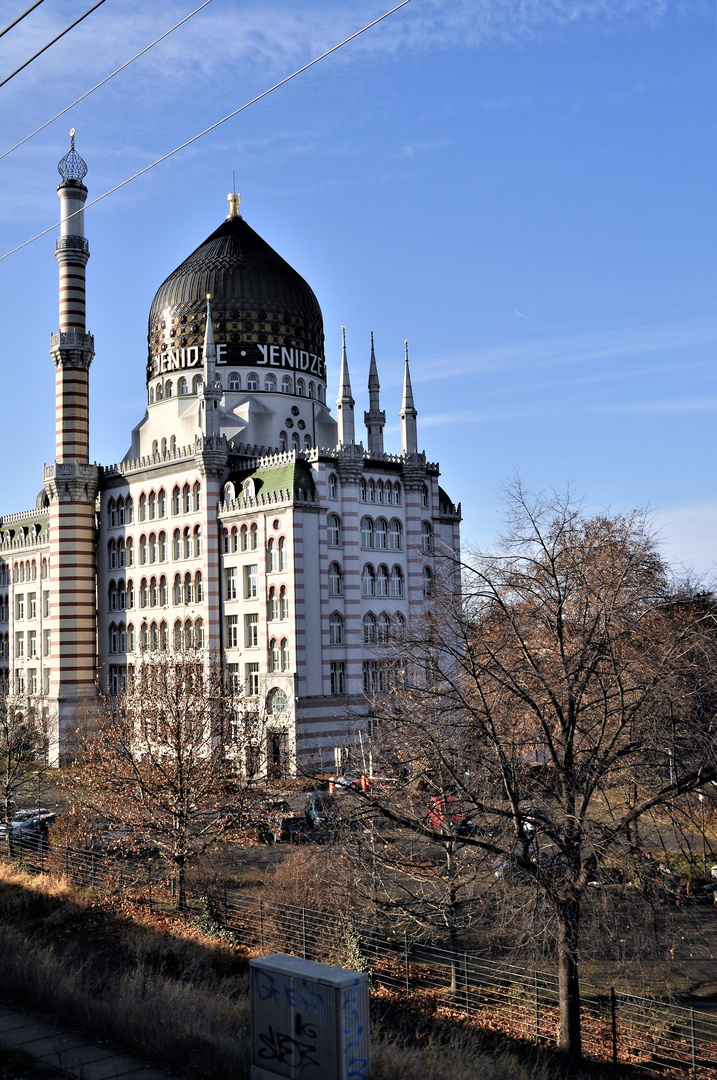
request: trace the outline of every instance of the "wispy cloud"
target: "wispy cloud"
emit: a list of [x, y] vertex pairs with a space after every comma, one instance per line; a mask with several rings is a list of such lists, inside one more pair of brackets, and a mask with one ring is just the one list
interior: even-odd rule
[[670, 561], [714, 580], [717, 569], [717, 501], [697, 504], [656, 511], [653, 518], [661, 548]]
[[512, 408], [491, 408], [460, 410], [447, 410], [441, 413], [421, 415], [420, 422], [422, 427], [433, 427], [497, 423], [519, 420], [541, 420], [596, 415], [623, 414], [663, 414], [710, 411], [717, 410], [717, 398], [711, 397], [666, 401], [651, 401], [604, 404], [588, 406], [561, 401], [549, 406], [529, 404]]

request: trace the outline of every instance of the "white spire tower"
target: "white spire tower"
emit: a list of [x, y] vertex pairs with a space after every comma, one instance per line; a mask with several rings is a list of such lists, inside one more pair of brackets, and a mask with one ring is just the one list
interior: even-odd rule
[[386, 420], [385, 412], [380, 410], [380, 386], [375, 355], [373, 331], [371, 331], [371, 351], [368, 383], [369, 397], [369, 410], [364, 413], [364, 420], [367, 430], [369, 455], [373, 458], [381, 457], [384, 452], [383, 431]]
[[414, 406], [414, 402], [409, 368], [408, 341], [405, 339], [405, 364], [402, 402], [400, 414], [401, 426], [402, 451], [404, 455], [417, 453], [417, 412]]
[[339, 391], [337, 400], [338, 438], [339, 445], [355, 444], [355, 433], [354, 410], [355, 402], [352, 396], [346, 348], [345, 327], [342, 327], [342, 335], [343, 341]]
[[221, 387], [217, 385], [216, 374], [216, 348], [214, 340], [211, 313], [210, 298], [207, 294], [206, 325], [204, 343], [204, 383], [201, 395], [201, 424], [203, 436], [217, 436], [220, 430], [219, 417], [219, 404], [222, 394]]

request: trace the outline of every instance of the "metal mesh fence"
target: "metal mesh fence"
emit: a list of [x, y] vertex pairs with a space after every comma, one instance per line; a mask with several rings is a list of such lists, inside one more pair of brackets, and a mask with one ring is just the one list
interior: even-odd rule
[[[283, 952], [322, 962], [354, 967], [361, 964], [375, 986], [428, 1000], [446, 1016], [460, 1016], [505, 1032], [508, 1036], [556, 1045], [559, 1019], [557, 976], [551, 972], [526, 970], [507, 963], [412, 941], [406, 936], [375, 927], [362, 926], [331, 913], [289, 905], [234, 890], [223, 890], [215, 902], [215, 915], [240, 945], [262, 953]], [[652, 1073], [677, 1072], [706, 1080], [717, 1080], [717, 1016], [676, 1004], [581, 984], [582, 1033], [584, 1054], [591, 1059], [633, 1066]], [[61, 874], [77, 887], [121, 895], [148, 906], [176, 907], [176, 882], [173, 870], [160, 859], [131, 859], [68, 848], [49, 848], [45, 837], [9, 842], [4, 854], [19, 859], [31, 871]], [[191, 916], [202, 911], [202, 896], [188, 894], [183, 914]]]

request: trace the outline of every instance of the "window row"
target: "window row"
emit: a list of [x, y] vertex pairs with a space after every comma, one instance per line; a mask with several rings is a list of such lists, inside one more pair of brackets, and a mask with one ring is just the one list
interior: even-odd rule
[[[25, 620], [35, 620], [38, 616], [37, 592], [30, 592], [26, 594], [15, 594], [15, 621]], [[50, 614], [50, 591], [45, 589], [42, 593], [42, 613], [44, 618], [48, 618]], [[9, 619], [9, 600], [5, 596], [4, 603], [0, 599], [0, 619], [4, 611], [4, 620]]]
[[[37, 580], [37, 562], [34, 560], [15, 562], [13, 566], [13, 571], [12, 580], [14, 583]], [[49, 575], [49, 564], [47, 559], [43, 558], [41, 562], [41, 578], [46, 579]], [[4, 580], [0, 580], [0, 584], [10, 584], [10, 578], [9, 569], [6, 564], [5, 569]]]
[[365, 564], [361, 576], [361, 589], [363, 597], [391, 597], [396, 598], [404, 596], [404, 578], [402, 568], [396, 565], [390, 570], [384, 565], [380, 565], [376, 571], [371, 564]]
[[[295, 384], [291, 375], [284, 375], [279, 381], [273, 373], [265, 373], [262, 381], [256, 372], [249, 372], [246, 376], [246, 391], [258, 391], [261, 385], [266, 392], [275, 392], [279, 390], [283, 393], [324, 401], [324, 388], [320, 382], [315, 384], [313, 380], [306, 381], [303, 377], [296, 377]], [[171, 398], [175, 395], [175, 385], [172, 378], [151, 387], [149, 391], [149, 404]], [[176, 382], [176, 395], [181, 396], [199, 393], [203, 387], [203, 376], [198, 374], [190, 381], [183, 376]], [[242, 387], [241, 373], [230, 372], [225, 376], [226, 388], [231, 392], [241, 391]], [[220, 388], [225, 389], [221, 373], [217, 372], [215, 381]]]
[[[21, 659], [26, 656], [29, 658], [38, 656], [38, 643], [39, 639], [37, 631], [32, 630], [27, 632], [19, 632], [15, 633], [14, 641], [15, 657]], [[42, 654], [46, 657], [50, 656], [51, 640], [50, 630], [44, 630], [42, 634]], [[5, 639], [9, 641], [9, 636], [5, 635]]]
[[400, 482], [366, 480], [362, 477], [359, 482], [359, 500], [363, 502], [372, 502], [400, 505], [402, 497]]
[[384, 518], [379, 518], [375, 521], [366, 515], [361, 520], [360, 526], [361, 530], [361, 547], [365, 549], [394, 550], [401, 550], [403, 546], [403, 531], [401, 522], [396, 519], [392, 519], [389, 524]]
[[405, 686], [407, 681], [406, 665], [397, 664], [395, 660], [368, 660], [363, 662], [362, 668], [364, 693], [369, 694], [385, 693], [395, 686]]
[[[282, 430], [279, 436], [279, 447], [280, 451], [284, 452], [290, 449], [298, 451], [302, 449], [301, 440], [301, 436], [296, 432], [292, 433], [291, 437], [288, 436], [286, 431]], [[312, 437], [308, 434], [303, 435], [303, 449], [311, 449], [313, 444]]]
[[[392, 617], [387, 613], [382, 613], [377, 617], [372, 613], [367, 613], [363, 618], [363, 644], [387, 644], [392, 641], [401, 640], [405, 632], [405, 620], [400, 613]], [[329, 619], [329, 643], [333, 646], [345, 644], [345, 620], [339, 612], [333, 612]]]
[[[183, 576], [178, 573], [173, 577], [172, 602], [176, 605], [202, 602], [204, 598], [202, 571], [196, 571], [193, 576], [189, 571]], [[167, 576], [163, 575], [160, 577], [142, 578], [139, 589], [139, 608], [168, 606], [169, 598]], [[110, 582], [108, 592], [109, 611], [133, 609], [135, 605], [134, 585], [131, 579], [127, 581]]]
[[[172, 628], [171, 645], [174, 650], [179, 651], [186, 649], [202, 648], [204, 643], [203, 618], [198, 618], [193, 621], [189, 619], [184, 621], [176, 620]], [[169, 625], [163, 620], [159, 623], [154, 621], [150, 623], [143, 622], [138, 635], [140, 649], [151, 651], [167, 651], [170, 646]], [[108, 645], [110, 654], [134, 652], [136, 647], [135, 629], [133, 624], [111, 623], [108, 632]]]
[[[40, 693], [40, 687], [38, 679], [38, 672], [36, 668], [29, 668], [26, 673], [22, 668], [15, 671], [14, 684], [13, 688], [15, 693], [22, 695], [26, 694], [33, 695]], [[42, 670], [42, 694], [48, 695], [50, 691], [50, 670], [46, 668]]]
[[227, 527], [223, 531], [223, 549], [225, 553], [240, 551], [255, 550], [258, 548], [258, 526], [255, 521], [249, 526], [243, 524], [240, 528], [233, 526], [230, 531]]
[[269, 643], [267, 666], [269, 672], [290, 671], [290, 656], [288, 640], [283, 637], [280, 642], [275, 638], [272, 638]]

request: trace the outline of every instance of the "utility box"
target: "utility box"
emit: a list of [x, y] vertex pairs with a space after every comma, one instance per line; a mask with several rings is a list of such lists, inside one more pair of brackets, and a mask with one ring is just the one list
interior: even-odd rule
[[279, 953], [250, 960], [251, 1040], [251, 1080], [275, 1080], [279, 1077], [295, 1080], [369, 1080], [369, 1005], [368, 975]]

